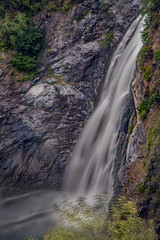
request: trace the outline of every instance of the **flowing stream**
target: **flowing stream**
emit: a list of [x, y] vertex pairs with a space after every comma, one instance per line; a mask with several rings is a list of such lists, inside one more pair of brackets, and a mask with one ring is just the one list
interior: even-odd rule
[[142, 21], [139, 17], [131, 26], [125, 35], [122, 41], [119, 45], [113, 57], [108, 71], [99, 103], [96, 109], [89, 120], [84, 130], [76, 149], [68, 171], [66, 188], [63, 193], [55, 192], [46, 190], [46, 191], [35, 192], [15, 197], [0, 201], [0, 240], [24, 240], [30, 235], [39, 236], [48, 228], [54, 225], [57, 219], [52, 210], [54, 205], [58, 204], [64, 192], [71, 193], [78, 196], [97, 195], [95, 194], [108, 193], [111, 197], [113, 194], [113, 188], [114, 180], [113, 173], [117, 139], [120, 126], [120, 120], [123, 113], [126, 99], [130, 89], [130, 85], [134, 75], [136, 59], [138, 53], [142, 45], [140, 38], [140, 32], [142, 29]]

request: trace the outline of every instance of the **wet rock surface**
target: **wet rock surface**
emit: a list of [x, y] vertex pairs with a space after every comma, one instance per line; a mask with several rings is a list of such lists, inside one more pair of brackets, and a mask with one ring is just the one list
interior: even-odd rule
[[[75, 145], [85, 123], [93, 110], [102, 86], [105, 74], [112, 55], [118, 44], [132, 21], [138, 16], [139, 12], [140, 1], [121, 0], [117, 1], [88, 1], [82, 0], [78, 5], [74, 6], [67, 12], [50, 12], [45, 9], [36, 16], [34, 20], [36, 25], [42, 30], [47, 40], [48, 44], [42, 55], [42, 59], [39, 68], [40, 73], [38, 77], [32, 81], [20, 82], [14, 81], [10, 81], [7, 74], [0, 70], [0, 160], [0, 175], [1, 195], [6, 196], [22, 191], [26, 192], [31, 189], [49, 187], [60, 188], [62, 183], [63, 176], [68, 162], [72, 155], [73, 146]], [[110, 44], [104, 45], [106, 34], [113, 32], [113, 38]], [[108, 5], [108, 10], [103, 11], [103, 5]]]

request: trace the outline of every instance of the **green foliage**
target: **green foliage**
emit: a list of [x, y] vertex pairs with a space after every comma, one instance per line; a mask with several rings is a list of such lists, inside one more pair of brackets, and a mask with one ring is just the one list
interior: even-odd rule
[[159, 152], [160, 140], [160, 111], [156, 112], [154, 110], [150, 116], [149, 115], [148, 121], [147, 142], [146, 140], [147, 151], [146, 160], [146, 164], [145, 166], [147, 171], [143, 182], [138, 186], [141, 193], [141, 199], [140, 206], [146, 206], [149, 202], [148, 211], [147, 209], [149, 218], [154, 218], [155, 223], [160, 221], [160, 170], [159, 172], [160, 166], [160, 156]]
[[109, 221], [107, 225], [109, 225], [108, 230], [109, 230], [109, 234], [108, 239], [119, 240], [146, 240], [157, 239], [156, 235], [154, 232], [153, 225], [152, 221], [148, 222], [139, 218], [134, 203], [130, 201], [126, 201], [125, 197], [121, 197], [116, 204], [113, 205], [113, 210], [112, 221]]
[[160, 64], [160, 48], [158, 48], [154, 53], [154, 59], [158, 62], [156, 63]]
[[136, 124], [136, 116], [134, 116], [131, 121], [131, 123], [129, 127], [128, 128], [128, 133], [131, 134], [132, 134], [134, 128]]
[[128, 129], [128, 133], [131, 134], [132, 134], [135, 124], [131, 124]]
[[88, 13], [87, 9], [86, 11], [85, 9], [82, 13], [75, 16], [75, 20], [78, 21], [82, 20]]
[[[142, 32], [141, 33], [141, 39], [143, 44], [150, 44], [151, 40], [151, 38], [149, 34], [149, 31], [148, 31], [152, 21], [152, 18], [155, 12], [158, 12], [160, 9], [160, 1], [158, 0], [143, 0], [142, 2], [141, 13], [142, 15], [146, 15], [144, 24], [144, 28]], [[154, 25], [156, 26], [158, 22]]]
[[101, 13], [107, 13], [109, 8], [109, 5], [107, 4], [102, 4], [101, 7]]
[[73, 4], [78, 3], [78, 0], [66, 0], [66, 2], [65, 0], [60, 8], [61, 11], [65, 12], [69, 10], [73, 5]]
[[154, 29], [157, 29], [160, 25], [160, 18], [159, 20], [157, 16], [155, 16], [156, 18], [154, 22], [153, 21], [153, 25], [152, 25]]
[[18, 55], [11, 60], [11, 62], [12, 66], [16, 67], [16, 68], [19, 72], [24, 71], [28, 73], [32, 72], [36, 69], [37, 61], [36, 62], [35, 57], [31, 57], [19, 54], [20, 55]]
[[38, 11], [42, 10], [43, 7], [46, 1], [47, 0], [1, 0], [0, 11], [0, 16], [4, 16], [6, 12], [14, 12], [19, 11], [27, 13], [29, 15], [33, 15], [37, 13]]
[[101, 197], [97, 197], [100, 203], [96, 207], [92, 207], [86, 203], [83, 198], [80, 199], [74, 204], [68, 201], [64, 203], [63, 207], [61, 207], [58, 211], [61, 222], [55, 229], [51, 230], [43, 236], [43, 240], [92, 240], [131, 240], [156, 240], [157, 238], [156, 234], [155, 234], [152, 221], [146, 221], [138, 217], [137, 211], [135, 206], [133, 202], [127, 200], [123, 197], [119, 198], [115, 203], [115, 200], [111, 208], [112, 213], [111, 218], [108, 217], [104, 207], [104, 203]]
[[8, 16], [6, 16], [4, 20], [0, 23], [0, 37], [1, 47], [10, 48], [8, 49], [16, 50], [17, 46], [17, 43], [19, 43], [24, 34], [25, 31], [27, 31], [29, 23], [29, 19], [25, 17], [27, 16], [26, 15], [22, 13], [18, 13], [15, 17], [16, 18], [12, 19]]
[[150, 195], [156, 192], [157, 188], [157, 186], [155, 185], [150, 185], [147, 190], [147, 194]]
[[142, 5], [141, 12], [144, 16], [145, 14], [150, 15], [155, 12], [159, 10], [160, 8], [160, 1], [158, 0], [143, 0], [142, 3]]
[[23, 13], [18, 13], [13, 20], [10, 17], [6, 16], [4, 20], [1, 22], [0, 37], [0, 48], [13, 50], [19, 53], [13, 58], [11, 62], [12, 66], [17, 67], [15, 68], [19, 71], [33, 72], [36, 68], [36, 61], [45, 43], [45, 41], [41, 31], [33, 25], [33, 22]]
[[149, 150], [154, 147], [157, 141], [158, 144], [160, 137], [159, 135], [160, 131], [160, 114], [158, 114], [157, 117], [158, 119], [155, 125], [150, 127], [148, 130], [147, 135], [147, 142], [146, 140], [147, 149]]
[[41, 31], [37, 28], [31, 25], [28, 28], [24, 33], [22, 37], [17, 45], [17, 51], [22, 53], [23, 55], [27, 55], [31, 57], [38, 57], [39, 53], [40, 53], [42, 48], [43, 48], [44, 44], [45, 43], [44, 38]]
[[148, 98], [140, 103], [138, 107], [138, 113], [140, 117], [140, 120], [143, 121], [144, 121], [148, 114], [153, 104], [156, 103], [159, 105], [160, 103], [160, 95], [159, 90], [155, 89], [153, 89], [150, 93], [150, 94], [149, 98]]
[[112, 41], [113, 39], [113, 34], [114, 36], [113, 32], [109, 32], [111, 33], [105, 33], [105, 38], [103, 44], [105, 47], [108, 47]]
[[142, 70], [144, 69], [144, 64], [146, 59], [150, 56], [151, 56], [152, 52], [151, 48], [148, 46], [144, 46], [140, 51], [138, 55], [138, 59], [141, 71]]
[[1, 25], [0, 36], [1, 43], [1, 47], [4, 47], [8, 49], [15, 50], [22, 53], [22, 54], [27, 55], [33, 57], [33, 56], [37, 57], [41, 50], [44, 44], [44, 38], [40, 30], [34, 26], [31, 20], [27, 18], [25, 14], [21, 13], [18, 13], [14, 19], [12, 19], [7, 16], [4, 20]]
[[55, 3], [51, 2], [50, 1], [47, 7], [47, 10], [50, 11], [57, 11], [58, 9], [58, 8]]
[[143, 76], [146, 81], [149, 82], [151, 80], [152, 74], [152, 66], [147, 66]]
[[142, 182], [137, 184], [137, 188], [139, 192], [144, 193], [146, 188], [146, 185]]

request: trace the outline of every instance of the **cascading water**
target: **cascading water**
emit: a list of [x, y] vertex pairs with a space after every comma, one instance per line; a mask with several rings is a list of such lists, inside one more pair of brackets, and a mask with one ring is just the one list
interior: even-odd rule
[[137, 54], [142, 46], [140, 39], [140, 30], [142, 30], [142, 23], [139, 23], [140, 16], [130, 27], [116, 51], [112, 59], [105, 82], [99, 104], [88, 122], [84, 130], [70, 165], [70, 174], [68, 174], [69, 181], [68, 186], [71, 191], [75, 192], [79, 195], [89, 194], [94, 195], [99, 193], [106, 192], [112, 195], [113, 193], [113, 185], [114, 181], [113, 176], [114, 161], [116, 152], [116, 142], [120, 125], [121, 116], [124, 110], [125, 101], [130, 89], [131, 80], [133, 79]]
[[[140, 32], [142, 28], [142, 22], [139, 17], [131, 26], [124, 37], [113, 57], [108, 71], [100, 101], [95, 111], [88, 122], [85, 128], [70, 165], [70, 169], [67, 178], [67, 187], [64, 191], [68, 193], [72, 192], [76, 195], [93, 195], [106, 192], [112, 195], [113, 193], [113, 186], [114, 180], [113, 176], [114, 160], [116, 152], [116, 144], [120, 123], [121, 116], [123, 112], [127, 94], [129, 93], [130, 84], [134, 74], [136, 59], [136, 57], [142, 45], [140, 38]], [[52, 210], [57, 201], [59, 201], [59, 193], [50, 191], [44, 191], [42, 192], [32, 193], [0, 201], [0, 240], [24, 240], [28, 236], [32, 234], [36, 236], [40, 235], [45, 229], [53, 224], [55, 217]]]

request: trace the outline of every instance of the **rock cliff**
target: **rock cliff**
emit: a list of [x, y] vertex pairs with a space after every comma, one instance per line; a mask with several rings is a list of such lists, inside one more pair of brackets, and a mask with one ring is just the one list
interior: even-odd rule
[[156, 228], [156, 231], [160, 238], [160, 194], [159, 190], [160, 184], [160, 179], [159, 175], [160, 167], [160, 98], [160, 74], [159, 69], [160, 43], [159, 39], [160, 33], [160, 22], [159, 11], [153, 15], [148, 31], [149, 37], [149, 42], [145, 44], [139, 54], [137, 62], [137, 69], [132, 86], [136, 111], [136, 121], [132, 127], [133, 131], [130, 134], [126, 157], [120, 172], [119, 173], [119, 177], [123, 191], [129, 198], [134, 199], [138, 206], [140, 216], [144, 218], [150, 218], [154, 220]]
[[22, 82], [17, 81], [15, 76], [9, 75], [10, 71], [9, 61], [11, 56], [1, 52], [0, 87], [0, 176], [1, 195], [7, 196], [16, 192], [24, 192], [34, 189], [48, 187], [60, 188], [67, 163], [71, 157], [73, 148], [86, 121], [92, 112], [98, 99], [109, 62], [113, 53], [128, 27], [134, 19], [138, 16], [139, 12], [140, 1], [124, 0], [108, 0], [104, 1], [96, 0], [90, 1], [82, 0], [67, 11], [63, 12], [46, 8], [34, 17], [34, 22], [37, 27], [41, 29], [47, 41], [47, 45], [42, 54], [41, 61], [39, 61], [39, 73], [34, 79]]

